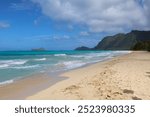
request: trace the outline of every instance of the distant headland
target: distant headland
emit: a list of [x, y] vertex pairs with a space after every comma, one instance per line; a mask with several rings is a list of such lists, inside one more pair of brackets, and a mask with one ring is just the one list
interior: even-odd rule
[[32, 51], [46, 51], [45, 48], [34, 48], [32, 49], [30, 50]]
[[122, 33], [117, 34], [113, 36], [109, 36], [105, 37], [93, 48], [89, 48], [84, 46], [76, 48], [75, 50], [149, 50], [150, 52], [150, 31], [142, 31], [135, 30], [131, 31], [132, 32], [126, 34]]

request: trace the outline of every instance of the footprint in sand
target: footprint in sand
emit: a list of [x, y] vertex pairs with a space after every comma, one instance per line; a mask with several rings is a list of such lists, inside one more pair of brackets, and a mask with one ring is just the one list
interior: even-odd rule
[[64, 91], [66, 94], [70, 94], [75, 96], [76, 98], [75, 99], [83, 100], [83, 97], [80, 95], [79, 90], [81, 87], [76, 85], [72, 85], [64, 89]]
[[113, 95], [124, 95], [122, 93], [118, 92], [114, 92]]
[[77, 90], [81, 87], [74, 85], [72, 85], [68, 87], [64, 90], [66, 91], [69, 90], [69, 91], [73, 90]]
[[147, 75], [150, 79], [150, 72], [145, 72], [149, 75]]
[[141, 100], [143, 99], [135, 96], [131, 98], [134, 100]]
[[134, 91], [132, 90], [125, 89], [124, 88], [123, 93], [130, 94], [134, 94]]

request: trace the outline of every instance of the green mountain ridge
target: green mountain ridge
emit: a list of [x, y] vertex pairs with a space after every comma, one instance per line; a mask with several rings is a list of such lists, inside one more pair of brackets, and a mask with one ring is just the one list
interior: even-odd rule
[[85, 46], [77, 48], [76, 50], [84, 50], [82, 49], [86, 50], [86, 48], [88, 49], [87, 50], [91, 49], [92, 50], [148, 50], [148, 49], [150, 45], [150, 31], [139, 31], [135, 30], [131, 31], [132, 32], [126, 34], [120, 33], [113, 36], [109, 36], [105, 37], [93, 48], [92, 48], [84, 47]]

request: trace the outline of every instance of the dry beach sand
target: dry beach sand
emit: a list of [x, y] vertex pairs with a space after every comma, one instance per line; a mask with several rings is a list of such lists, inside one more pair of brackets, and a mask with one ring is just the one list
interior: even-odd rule
[[61, 99], [66, 100], [71, 99], [71, 100], [75, 99], [80, 100], [96, 100], [96, 99], [100, 100], [104, 99], [113, 100], [124, 100], [122, 99], [128, 100], [126, 99], [133, 100], [139, 100], [150, 99], [150, 53], [146, 52], [132, 52], [132, 53], [118, 57], [116, 57], [111, 60], [103, 62], [97, 63], [93, 65], [88, 66], [70, 71], [63, 74], [60, 76], [67, 77], [68, 79], [58, 82], [55, 84], [46, 89], [42, 90], [35, 94], [27, 97], [26, 99], [40, 99], [44, 100], [55, 99], [53, 100]]

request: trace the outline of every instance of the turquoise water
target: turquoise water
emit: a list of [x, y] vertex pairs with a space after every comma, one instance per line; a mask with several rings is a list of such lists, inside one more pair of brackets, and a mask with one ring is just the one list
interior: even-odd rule
[[43, 73], [49, 71], [47, 72], [53, 73], [55, 72], [68, 70], [80, 67], [88, 64], [106, 60], [107, 59], [113, 58], [113, 57], [124, 54], [129, 53], [128, 51], [44, 51], [40, 52], [32, 51], [7, 51], [3, 52], [0, 52], [0, 85], [8, 83], [12, 83], [15, 80], [19, 79], [38, 73]]

